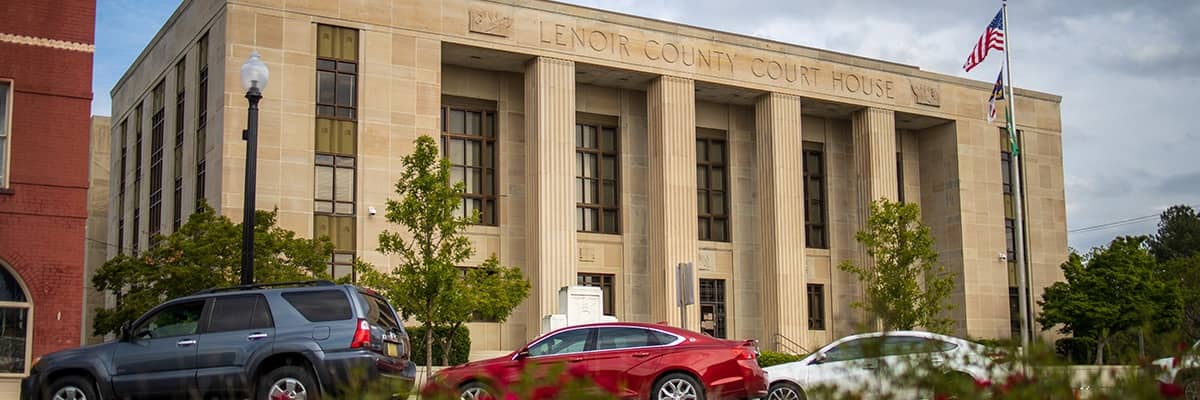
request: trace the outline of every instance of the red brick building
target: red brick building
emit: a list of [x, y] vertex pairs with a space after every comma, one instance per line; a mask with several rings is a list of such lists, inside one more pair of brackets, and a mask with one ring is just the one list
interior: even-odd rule
[[46, 353], [81, 344], [84, 272], [85, 232], [87, 213], [90, 114], [96, 4], [95, 0], [59, 0], [55, 1], [0, 1], [0, 399], [14, 396], [19, 378], [27, 373], [33, 359]]

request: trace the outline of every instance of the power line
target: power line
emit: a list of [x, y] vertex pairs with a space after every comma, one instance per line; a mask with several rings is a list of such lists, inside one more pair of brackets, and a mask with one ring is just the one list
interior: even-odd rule
[[[1122, 226], [1130, 225], [1152, 220], [1161, 216], [1161, 213], [1156, 213], [1143, 216], [1114, 221], [1090, 226], [1071, 230], [1068, 230], [1068, 233], [1078, 233], [1098, 231], [1110, 229]], [[1199, 208], [1192, 204], [1191, 208]]]

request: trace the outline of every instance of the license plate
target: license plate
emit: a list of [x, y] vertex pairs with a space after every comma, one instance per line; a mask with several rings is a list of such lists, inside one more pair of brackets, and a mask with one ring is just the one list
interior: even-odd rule
[[394, 357], [398, 357], [399, 355], [398, 349], [398, 345], [394, 343], [386, 343], [386, 354], [389, 356]]

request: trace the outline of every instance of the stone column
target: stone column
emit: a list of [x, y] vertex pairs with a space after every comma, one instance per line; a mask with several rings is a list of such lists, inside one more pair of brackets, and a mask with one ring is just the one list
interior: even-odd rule
[[543, 57], [539, 57], [527, 63], [525, 71], [525, 98], [526, 172], [529, 185], [528, 206], [528, 256], [525, 270], [532, 287], [528, 310], [529, 320], [525, 335], [531, 339], [540, 333], [543, 316], [559, 313], [558, 292], [561, 287], [576, 284], [576, 242], [575, 199], [573, 189], [575, 169], [575, 70], [573, 61]]
[[882, 198], [895, 201], [898, 197], [897, 183], [896, 153], [897, 149], [894, 111], [880, 108], [866, 108], [852, 114], [852, 121], [854, 156], [859, 187], [860, 213], [860, 225], [866, 226], [866, 217], [870, 202]]
[[[867, 107], [852, 114], [853, 151], [856, 175], [859, 188], [858, 201], [858, 231], [867, 227], [871, 202], [883, 198], [894, 201], [898, 199], [896, 157], [896, 137], [894, 111], [885, 109]], [[865, 267], [873, 268], [874, 262], [868, 255], [865, 248], [855, 241], [854, 245], [858, 250], [860, 263]], [[870, 315], [860, 314], [864, 321], [881, 329], [882, 325]], [[865, 288], [861, 282], [856, 282], [859, 300], [865, 300]]]
[[[681, 262], [695, 262], [698, 254], [698, 221], [696, 192], [695, 115], [694, 82], [690, 79], [662, 75], [650, 83], [647, 94], [648, 122], [650, 249], [649, 263], [651, 296], [651, 316], [653, 321], [668, 321], [671, 326], [680, 326], [681, 316], [677, 304], [676, 265]], [[687, 329], [699, 330], [698, 305], [687, 306]], [[698, 281], [693, 281], [693, 291], [698, 299]]]
[[781, 93], [770, 93], [758, 99], [756, 106], [756, 148], [762, 248], [763, 286], [761, 297], [763, 321], [762, 345], [775, 350], [792, 349], [799, 352], [796, 345], [807, 342], [807, 311], [804, 307], [806, 292], [804, 226], [804, 188], [800, 97]]

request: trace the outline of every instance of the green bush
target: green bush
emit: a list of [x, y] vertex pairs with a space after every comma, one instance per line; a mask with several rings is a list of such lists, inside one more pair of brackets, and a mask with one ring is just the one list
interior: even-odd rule
[[1068, 337], [1059, 339], [1055, 341], [1055, 353], [1072, 364], [1092, 364], [1095, 362], [1096, 342], [1094, 339], [1086, 337]]
[[786, 353], [770, 351], [762, 351], [758, 359], [758, 363], [761, 367], [765, 367], [798, 361], [804, 358], [806, 355], [797, 355]]
[[[469, 331], [466, 326], [461, 326], [454, 334], [451, 352], [449, 359], [450, 365], [458, 365], [468, 361], [471, 345]], [[425, 366], [425, 327], [406, 327], [412, 347], [412, 361], [419, 366]], [[434, 366], [443, 366], [442, 339], [448, 336], [450, 329], [446, 327], [436, 328], [434, 333], [433, 360]]]

